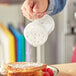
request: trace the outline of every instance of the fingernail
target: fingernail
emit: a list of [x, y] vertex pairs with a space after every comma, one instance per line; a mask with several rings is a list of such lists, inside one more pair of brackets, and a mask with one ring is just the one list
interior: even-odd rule
[[38, 9], [39, 11], [39, 6], [40, 5], [36, 4], [33, 9], [33, 12], [37, 13], [38, 11], [39, 13]]

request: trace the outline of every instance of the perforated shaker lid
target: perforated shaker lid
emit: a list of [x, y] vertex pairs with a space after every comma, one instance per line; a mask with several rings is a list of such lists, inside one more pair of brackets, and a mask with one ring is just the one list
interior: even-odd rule
[[[35, 47], [43, 45], [47, 40], [48, 38], [49, 33], [50, 33], [53, 31], [54, 27], [54, 22], [52, 18], [48, 15], [45, 15], [45, 16], [39, 19], [35, 20], [27, 25], [24, 30], [24, 35], [26, 39], [29, 43]], [[51, 29], [51, 32], [50, 31]]]
[[48, 35], [45, 29], [40, 26], [38, 26], [35, 24], [29, 23], [31, 24], [28, 24], [24, 30], [24, 35], [26, 39], [29, 43], [35, 47], [39, 46], [45, 43], [48, 37]]

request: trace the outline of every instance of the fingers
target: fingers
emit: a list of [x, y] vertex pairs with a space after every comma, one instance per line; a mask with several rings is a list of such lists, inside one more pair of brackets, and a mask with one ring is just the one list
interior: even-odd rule
[[37, 13], [40, 12], [42, 11], [39, 11], [39, 5], [40, 4], [36, 3], [33, 8], [33, 12]]
[[23, 4], [21, 8], [22, 11], [26, 9], [29, 14], [32, 14], [33, 12], [32, 8], [33, 6], [33, 1], [31, 0], [26, 0]]
[[[36, 0], [27, 0], [24, 2], [21, 8], [24, 17], [25, 17], [31, 21], [33, 21], [33, 20], [43, 17], [45, 15], [45, 12], [41, 12], [40, 10], [42, 10], [40, 9], [41, 6], [39, 5], [39, 2], [35, 2]], [[40, 7], [39, 7], [40, 6]]]
[[48, 0], [46, 0], [46, 3], [45, 0], [36, 0], [38, 1], [34, 4], [33, 11], [36, 12], [45, 12], [47, 8], [47, 4]]
[[26, 9], [24, 8], [26, 10], [22, 10], [23, 16], [27, 18], [28, 20], [32, 21], [32, 16], [29, 14], [28, 13]]
[[31, 16], [33, 12], [32, 7], [33, 9], [33, 0], [26, 0], [26, 1], [25, 7], [27, 11]]
[[37, 19], [42, 17], [47, 13], [43, 12], [41, 13], [35, 13], [34, 15], [36, 18]]
[[40, 12], [44, 12], [43, 8], [42, 7], [38, 1], [34, 6], [33, 8], [33, 12], [37, 13]]
[[29, 0], [26, 0], [23, 4], [21, 8], [24, 18], [25, 17], [30, 20], [32, 19], [32, 15], [31, 17], [32, 12], [32, 8], [31, 8], [33, 4], [32, 4], [31, 0], [29, 3]]

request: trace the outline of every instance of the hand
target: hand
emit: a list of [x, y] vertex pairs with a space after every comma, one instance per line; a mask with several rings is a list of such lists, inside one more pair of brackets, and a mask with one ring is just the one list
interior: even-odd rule
[[45, 14], [48, 7], [48, 0], [26, 0], [23, 4], [21, 8], [23, 15], [24, 16], [28, 19], [32, 21], [32, 20], [43, 17]]

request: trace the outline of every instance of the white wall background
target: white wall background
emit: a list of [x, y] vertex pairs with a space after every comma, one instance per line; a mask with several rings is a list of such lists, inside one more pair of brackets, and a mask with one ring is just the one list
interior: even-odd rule
[[23, 17], [21, 13], [21, 5], [16, 5], [18, 4], [14, 5], [0, 5], [0, 22], [5, 23], [3, 24], [8, 25], [6, 24], [10, 22], [13, 23], [15, 27], [18, 27], [18, 23], [23, 21]]

